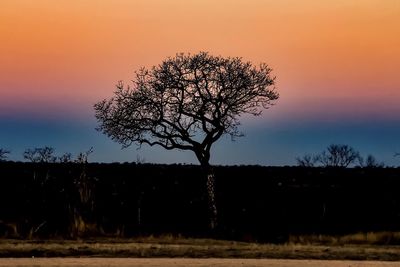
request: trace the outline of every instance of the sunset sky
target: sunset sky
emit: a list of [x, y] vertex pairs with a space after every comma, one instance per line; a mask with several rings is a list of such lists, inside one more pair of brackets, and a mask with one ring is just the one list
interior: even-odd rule
[[97, 124], [94, 116], [93, 103], [112, 96], [116, 84], [120, 79], [129, 83], [135, 70], [143, 66], [150, 67], [179, 52], [192, 53], [207, 51], [213, 55], [238, 56], [255, 64], [265, 62], [272, 68], [280, 98], [273, 107], [257, 118], [243, 117], [241, 130], [247, 135], [233, 142], [225, 136], [216, 144], [211, 161], [215, 164], [231, 164], [293, 165], [297, 156], [319, 152], [332, 143], [351, 145], [365, 156], [369, 153], [389, 165], [400, 165], [400, 158], [393, 157], [400, 149], [400, 0], [328, 0], [324, 1], [304, 0], [129, 0], [1, 0], [0, 7], [0, 148], [11, 150], [10, 160], [22, 160], [22, 152], [27, 148], [53, 146], [58, 154], [69, 152], [75, 155], [92, 147], [95, 151], [88, 160], [105, 162], [142, 160], [153, 163], [196, 163], [195, 157], [189, 152], [174, 152], [143, 146], [139, 151], [135, 146], [121, 150], [121, 146], [95, 130]]

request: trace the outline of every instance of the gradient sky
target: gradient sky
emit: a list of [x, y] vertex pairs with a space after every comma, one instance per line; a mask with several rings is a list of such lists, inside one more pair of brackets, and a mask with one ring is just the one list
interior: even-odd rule
[[0, 8], [0, 147], [11, 150], [10, 160], [22, 160], [23, 149], [44, 146], [53, 146], [58, 154], [69, 152], [76, 154], [94, 147], [90, 161], [136, 161], [139, 157], [147, 162], [168, 163], [191, 163], [197, 161], [190, 152], [174, 152], [143, 146], [139, 151], [135, 146], [122, 150], [120, 146], [94, 130], [96, 123], [92, 106], [101, 99], [111, 97], [118, 80], [130, 81], [135, 70], [143, 66], [150, 67], [179, 52], [207, 51], [215, 55], [241, 57], [256, 64], [264, 62], [273, 68], [280, 98], [274, 106], [257, 118], [243, 117], [242, 131], [247, 135], [232, 143], [229, 137], [223, 137], [213, 150], [212, 163], [219, 164], [293, 165], [297, 156], [319, 152], [332, 143], [350, 144], [364, 155], [370, 154], [390, 165], [400, 165], [400, 159], [392, 157], [400, 148], [400, 1], [396, 0], [279, 0], [100, 0], [1, 0]]

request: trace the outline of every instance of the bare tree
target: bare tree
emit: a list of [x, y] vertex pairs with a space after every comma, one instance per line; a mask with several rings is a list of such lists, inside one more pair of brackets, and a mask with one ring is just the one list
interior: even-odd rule
[[386, 165], [382, 162], [378, 162], [374, 156], [372, 155], [368, 155], [366, 159], [364, 165], [363, 163], [363, 167], [370, 168], [382, 168]]
[[35, 149], [26, 149], [23, 154], [24, 159], [25, 159], [31, 162], [36, 162], [37, 158], [36, 159], [36, 154]]
[[88, 159], [89, 155], [93, 153], [93, 147], [90, 148], [90, 149], [84, 152], [80, 152], [78, 155], [76, 160], [74, 161], [77, 163], [83, 164], [87, 164], [88, 163]]
[[1, 148], [0, 149], [0, 162], [2, 161], [6, 161], [8, 158], [8, 156], [11, 152], [8, 150]]
[[351, 147], [347, 145], [342, 145], [332, 144], [323, 152], [316, 156], [315, 160], [321, 164], [326, 167], [343, 167], [345, 168], [352, 164], [356, 163], [357, 161], [361, 162], [361, 157], [359, 153]]
[[248, 62], [243, 62], [241, 58], [225, 58], [218, 56], [212, 56], [205, 52], [192, 55], [178, 54], [174, 57], [164, 60], [161, 64], [150, 69], [143, 68], [136, 72], [132, 87], [126, 87], [123, 83], [119, 82], [113, 98], [99, 102], [94, 107], [99, 125], [98, 129], [125, 147], [135, 143], [139, 145], [146, 144], [152, 146], [157, 145], [169, 150], [176, 149], [193, 151], [207, 175], [207, 185], [211, 215], [211, 229], [215, 228], [217, 221], [217, 209], [215, 199], [215, 179], [209, 162], [212, 145], [224, 134], [228, 134], [233, 138], [243, 136], [238, 128], [240, 114], [260, 115], [263, 108], [268, 109], [279, 96], [274, 87], [275, 78], [271, 76], [271, 70], [265, 63], [257, 67]]
[[46, 146], [42, 148], [26, 149], [23, 154], [24, 159], [29, 160], [29, 161], [39, 163], [37, 162], [46, 163], [54, 163], [57, 159], [54, 155], [54, 148]]
[[298, 166], [305, 167], [314, 167], [316, 159], [312, 155], [308, 154], [307, 154], [302, 157], [297, 157], [296, 159]]
[[58, 161], [61, 163], [68, 163], [72, 162], [72, 154], [68, 152], [63, 154], [59, 157], [58, 156]]

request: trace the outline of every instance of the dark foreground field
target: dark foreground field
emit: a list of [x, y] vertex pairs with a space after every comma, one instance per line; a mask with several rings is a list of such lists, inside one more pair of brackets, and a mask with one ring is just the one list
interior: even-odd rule
[[[316, 168], [248, 166], [215, 166], [216, 188], [216, 199], [218, 210], [218, 228], [210, 234], [210, 212], [205, 178], [199, 165], [164, 165], [125, 163], [105, 164], [0, 162], [0, 238], [17, 239], [65, 239], [114, 237], [119, 238], [130, 238], [138, 236], [171, 234], [199, 238], [214, 238], [239, 241], [280, 244], [290, 242], [291, 236], [314, 235], [330, 235], [334, 236], [373, 232], [400, 232], [400, 168]], [[383, 245], [400, 245], [400, 237], [376, 238], [372, 243]]]
[[119, 240], [113, 239], [76, 241], [68, 240], [37, 241], [5, 240], [0, 240], [0, 257], [4, 258], [17, 257], [89, 257], [126, 258], [130, 257], [137, 258], [225, 258], [250, 259], [308, 259], [331, 260], [353, 260], [400, 261], [400, 246], [353, 245], [310, 245], [288, 244], [280, 245], [249, 243], [207, 239], [157, 238], [150, 237], [141, 239]]

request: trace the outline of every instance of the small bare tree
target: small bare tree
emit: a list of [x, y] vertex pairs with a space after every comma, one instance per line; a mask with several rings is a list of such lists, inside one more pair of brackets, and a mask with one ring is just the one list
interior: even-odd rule
[[361, 157], [359, 153], [353, 148], [347, 145], [342, 145], [332, 144], [324, 151], [315, 157], [316, 162], [320, 163], [326, 167], [343, 167], [345, 168], [352, 164], [354, 164], [361, 161]]
[[46, 146], [42, 148], [26, 149], [23, 154], [24, 159], [25, 159], [32, 162], [39, 163], [52, 163], [56, 162], [57, 159], [58, 158], [54, 156], [54, 148]]
[[1, 161], [5, 161], [8, 159], [8, 155], [12, 152], [11, 151], [1, 148], [0, 149], [0, 163]]
[[68, 152], [63, 154], [59, 157], [58, 156], [58, 161], [61, 163], [71, 163], [72, 161], [72, 154]]
[[374, 156], [372, 155], [368, 155], [365, 161], [365, 163], [361, 164], [364, 166], [362, 167], [371, 168], [382, 168], [386, 165], [382, 162], [378, 162]]
[[104, 100], [94, 105], [96, 117], [100, 125], [98, 129], [116, 141], [127, 147], [133, 143], [140, 145], [145, 144], [152, 146], [157, 145], [169, 150], [176, 149], [193, 151], [207, 175], [207, 185], [211, 214], [211, 229], [215, 228], [217, 221], [217, 209], [215, 199], [215, 193], [214, 176], [209, 162], [212, 145], [224, 134], [228, 134], [233, 138], [243, 135], [238, 129], [240, 115], [245, 114], [260, 115], [263, 108], [268, 109], [279, 96], [274, 88], [274, 77], [271, 77], [271, 70], [265, 63], [256, 68], [249, 62], [243, 62], [241, 58], [225, 58], [218, 56], [212, 56], [204, 52], [193, 55], [178, 54], [174, 57], [166, 59], [161, 64], [150, 69], [143, 68], [136, 72], [132, 87], [125, 87], [122, 82], [118, 83], [114, 97], [109, 100]]
[[90, 149], [84, 152], [80, 152], [78, 155], [76, 160], [74, 161], [77, 163], [83, 164], [87, 164], [88, 163], [88, 159], [89, 155], [93, 153], [93, 147], [90, 148]]
[[309, 154], [307, 154], [302, 157], [298, 157], [296, 158], [297, 164], [298, 166], [305, 167], [314, 167], [315, 165], [315, 157]]

